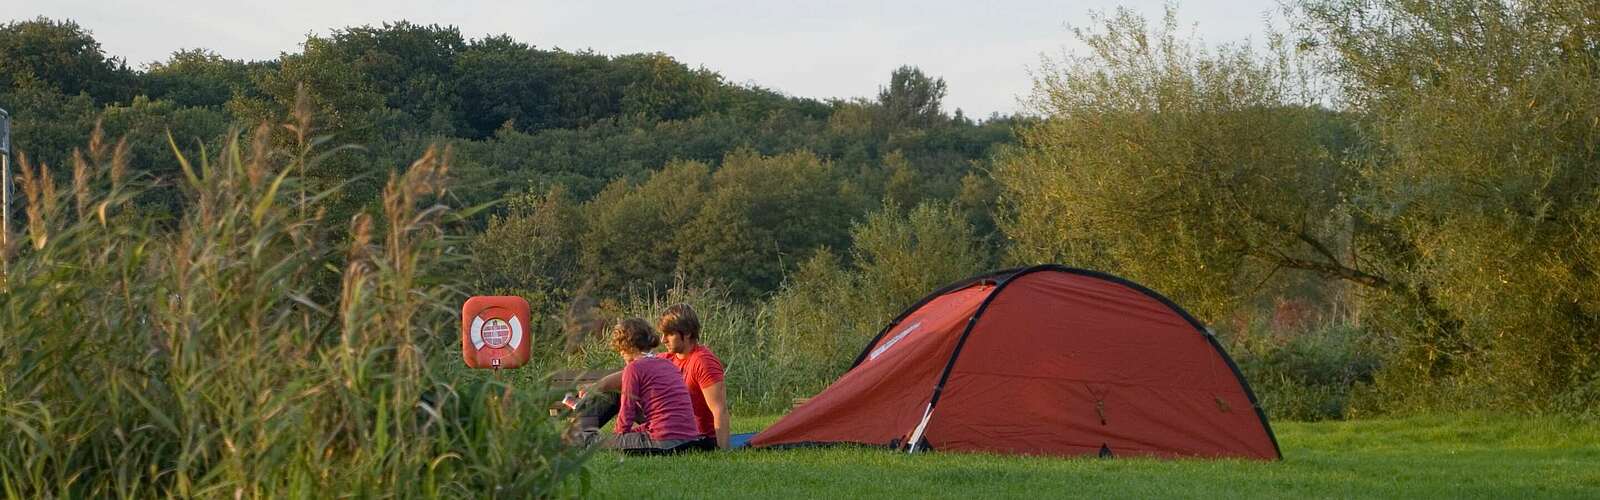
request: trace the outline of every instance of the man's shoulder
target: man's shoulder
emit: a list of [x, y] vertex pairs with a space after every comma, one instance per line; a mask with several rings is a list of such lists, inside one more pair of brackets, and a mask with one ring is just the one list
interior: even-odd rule
[[704, 386], [723, 380], [724, 365], [710, 349], [700, 346], [692, 351], [685, 369], [685, 373], [690, 375], [693, 379], [697, 380], [697, 385]]
[[689, 358], [702, 363], [713, 362], [721, 366], [721, 361], [710, 348], [702, 344], [697, 346], [690, 354]]

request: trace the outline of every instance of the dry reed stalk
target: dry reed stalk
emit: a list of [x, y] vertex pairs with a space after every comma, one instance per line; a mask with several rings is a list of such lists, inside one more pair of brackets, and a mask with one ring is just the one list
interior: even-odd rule
[[113, 191], [119, 191], [123, 187], [129, 160], [130, 149], [125, 136], [120, 138], [112, 153], [110, 175]]
[[382, 296], [396, 305], [396, 311], [388, 318], [391, 331], [400, 332], [397, 360], [399, 367], [404, 373], [420, 372], [421, 365], [410, 324], [420, 307], [409, 293], [414, 284], [423, 250], [419, 241], [437, 239], [441, 234], [436, 220], [445, 207], [435, 204], [419, 210], [418, 206], [427, 195], [442, 196], [445, 189], [445, 178], [449, 170], [449, 157], [451, 152], [447, 147], [442, 154], [436, 146], [431, 146], [402, 174], [391, 173], [383, 193], [384, 216], [387, 223], [384, 260], [390, 272], [382, 288]]
[[89, 163], [85, 158], [81, 150], [75, 149], [73, 153], [73, 189], [75, 214], [78, 220], [83, 220], [88, 216], [90, 170]]
[[371, 226], [371, 217], [363, 213], [355, 215], [351, 224], [351, 242], [346, 257], [347, 264], [341, 280], [340, 315], [343, 321], [344, 341], [348, 344], [353, 340], [348, 336], [359, 322], [356, 316], [364, 299], [365, 291], [368, 287], [368, 276], [372, 270], [370, 262]]
[[59, 213], [59, 200], [54, 178], [50, 171], [48, 164], [40, 162], [37, 179], [40, 184], [40, 200], [43, 210], [43, 221], [48, 224], [56, 221], [56, 217]]
[[252, 189], [259, 189], [271, 168], [268, 162], [271, 129], [263, 122], [255, 130], [252, 136], [251, 151], [247, 161], [246, 174]]
[[19, 171], [22, 182], [22, 188], [26, 202], [24, 209], [28, 222], [28, 234], [35, 250], [40, 250], [44, 248], [49, 238], [49, 229], [45, 221], [49, 220], [51, 208], [55, 206], [52, 199], [54, 192], [53, 184], [50, 180], [47, 167], [41, 163], [39, 171], [35, 171], [25, 153], [18, 152]]
[[105, 148], [103, 125], [103, 119], [97, 119], [90, 136], [88, 147], [90, 158], [98, 161], [104, 158]]

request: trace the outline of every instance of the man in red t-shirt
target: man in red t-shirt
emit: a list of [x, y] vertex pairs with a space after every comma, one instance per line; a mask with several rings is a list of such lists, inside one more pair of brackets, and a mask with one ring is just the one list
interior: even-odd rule
[[709, 349], [699, 343], [700, 324], [694, 309], [685, 303], [669, 307], [664, 311], [657, 324], [666, 352], [662, 355], [680, 369], [689, 393], [698, 430], [703, 437], [715, 437], [718, 447], [725, 449], [729, 446], [729, 425], [730, 415], [727, 404], [723, 364]]

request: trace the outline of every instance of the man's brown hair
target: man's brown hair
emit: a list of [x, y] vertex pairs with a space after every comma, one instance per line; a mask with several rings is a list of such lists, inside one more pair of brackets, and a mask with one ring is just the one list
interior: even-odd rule
[[677, 304], [669, 307], [663, 312], [656, 326], [663, 334], [678, 334], [689, 340], [698, 341], [701, 327], [696, 312], [689, 304]]
[[658, 346], [660, 342], [659, 337], [651, 326], [643, 319], [635, 317], [621, 320], [612, 328], [610, 343], [611, 347], [619, 352], [625, 349], [646, 352]]

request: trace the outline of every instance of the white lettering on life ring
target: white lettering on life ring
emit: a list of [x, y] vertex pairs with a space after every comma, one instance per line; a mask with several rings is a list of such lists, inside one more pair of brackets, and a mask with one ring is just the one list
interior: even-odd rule
[[[524, 328], [519, 318], [513, 315], [509, 320], [492, 319], [487, 321], [481, 316], [475, 316], [469, 330], [469, 338], [475, 350], [481, 350], [486, 346], [493, 348], [509, 347], [514, 350], [520, 347], [524, 338]], [[496, 323], [503, 327], [509, 325], [510, 334], [508, 342], [504, 337], [497, 337], [494, 332], [490, 332], [490, 339], [485, 338], [485, 328], [494, 329]], [[495, 338], [501, 339], [496, 342], [489, 342]]]
[[512, 335], [512, 328], [504, 319], [494, 318], [486, 321], [483, 326], [482, 330], [482, 337], [484, 341], [489, 347], [498, 349], [504, 347], [510, 342]]

